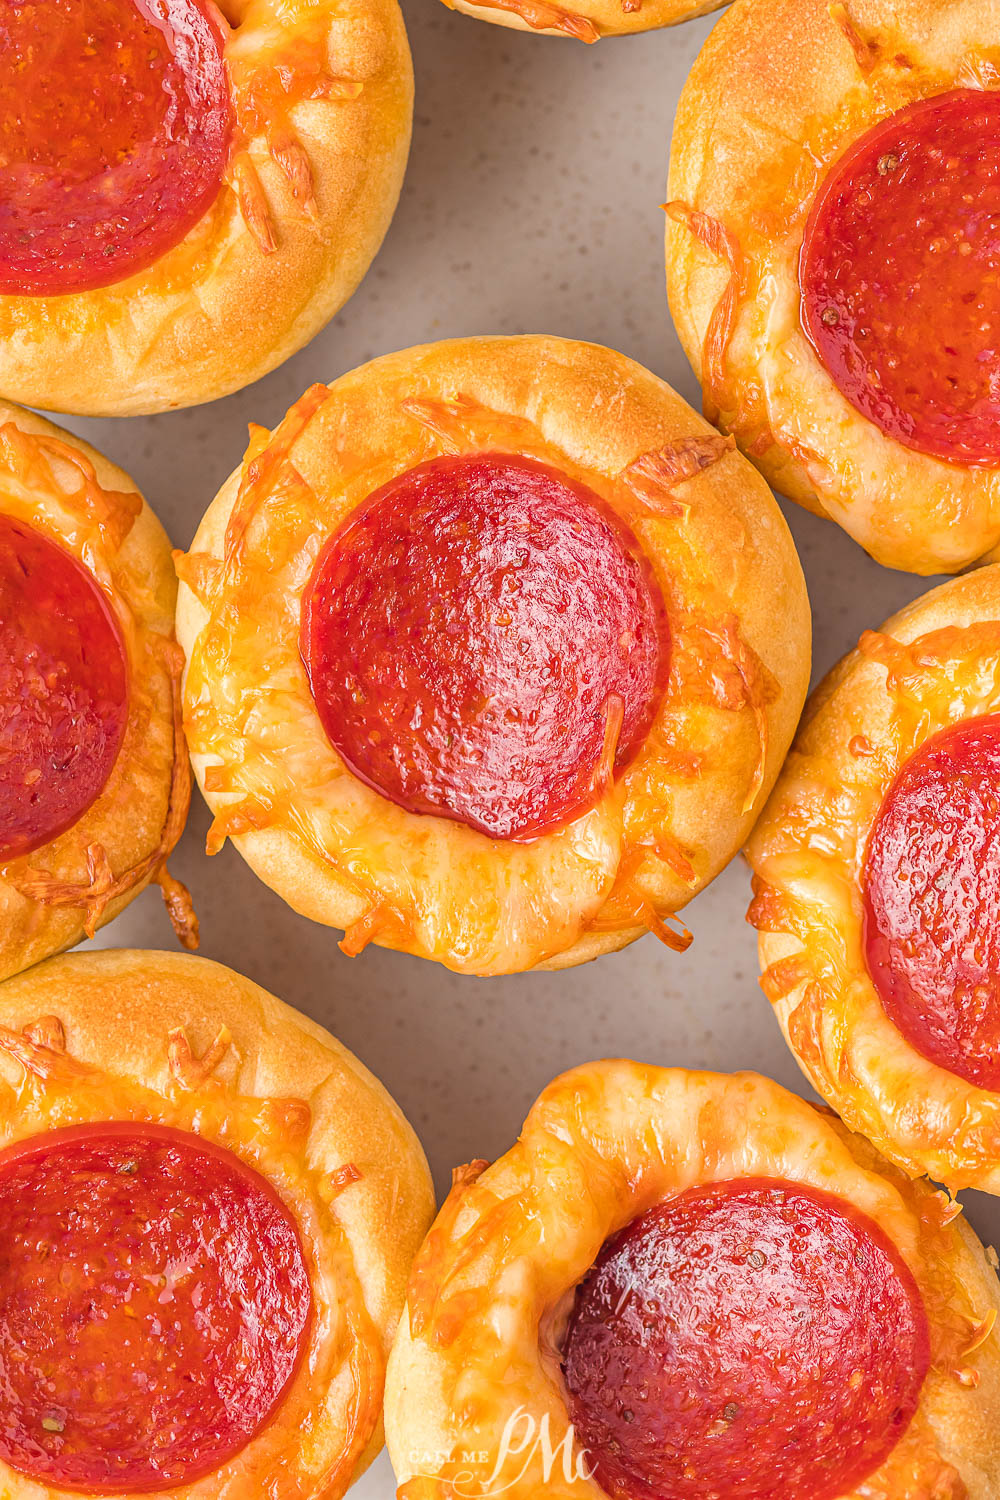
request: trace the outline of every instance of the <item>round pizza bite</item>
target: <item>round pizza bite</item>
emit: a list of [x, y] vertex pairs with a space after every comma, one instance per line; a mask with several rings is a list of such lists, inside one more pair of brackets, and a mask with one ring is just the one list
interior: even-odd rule
[[152, 880], [160, 884], [178, 935], [185, 946], [197, 946], [197, 926], [186, 889], [167, 873], [166, 861], [183, 830], [190, 799], [191, 777], [181, 718], [182, 654], [172, 634], [176, 584], [168, 538], [128, 476], [81, 441], [33, 414], [0, 400], [0, 979], [81, 940], [114, 916]]
[[639, 32], [673, 25], [708, 13], [719, 8], [727, 0], [443, 0], [448, 8], [509, 28], [573, 38], [590, 44], [605, 36]]
[[721, 1075], [611, 1061], [582, 1066], [551, 1083], [532, 1108], [516, 1146], [492, 1166], [481, 1160], [455, 1172], [455, 1184], [415, 1262], [387, 1380], [384, 1422], [402, 1500], [435, 1500], [442, 1495], [634, 1500], [902, 1500], [992, 1500], [1000, 1485], [1000, 1346], [994, 1331], [1000, 1299], [994, 1264], [946, 1194], [907, 1179], [832, 1116], [754, 1074]]
[[411, 132], [412, 68], [397, 0], [62, 0], [18, 0], [0, 7], [0, 385], [5, 395], [57, 410], [109, 415], [156, 411], [214, 399], [260, 377], [304, 345], [340, 307], [362, 278], [388, 226], [401, 185]]
[[928, 1173], [954, 1190], [967, 1185], [1000, 1192], [1000, 567], [992, 566], [933, 591], [863, 639], [815, 692], [777, 786], [748, 846], [756, 894], [748, 917], [758, 929], [764, 986], [794, 1053], [812, 1083], [849, 1123], [907, 1171]]
[[758, 474], [666, 385], [624, 357], [602, 348], [550, 338], [463, 339], [386, 356], [304, 396], [273, 432], [253, 428], [246, 458], [213, 502], [180, 569], [178, 633], [187, 655], [185, 717], [195, 770], [214, 814], [209, 853], [230, 837], [260, 876], [301, 913], [346, 931], [343, 950], [356, 954], [370, 941], [436, 959], [458, 971], [485, 975], [576, 963], [623, 946], [649, 929], [677, 948], [690, 938], [670, 925], [675, 912], [722, 868], [745, 837], [785, 754], [803, 700], [809, 663], [809, 614], [801, 570], [781, 514]]
[[386, 1357], [402, 1305], [409, 1266], [434, 1210], [429, 1175], [418, 1141], [393, 1100], [356, 1058], [320, 1028], [236, 973], [201, 959], [156, 953], [113, 951], [51, 960], [0, 986], [0, 1207], [5, 1229], [0, 1274], [0, 1367], [3, 1377], [0, 1471], [6, 1495], [53, 1500], [67, 1492], [133, 1497], [166, 1490], [181, 1500], [261, 1494], [305, 1500], [337, 1500], [382, 1447], [381, 1407]]
[[707, 414], [735, 438], [775, 487], [845, 528], [878, 562], [919, 573], [954, 572], [1000, 553], [1000, 251], [994, 229], [1000, 210], [1000, 57], [993, 0], [738, 0], [713, 32], [686, 85], [676, 119], [669, 183], [667, 261], [671, 307], [682, 341], [703, 382]]

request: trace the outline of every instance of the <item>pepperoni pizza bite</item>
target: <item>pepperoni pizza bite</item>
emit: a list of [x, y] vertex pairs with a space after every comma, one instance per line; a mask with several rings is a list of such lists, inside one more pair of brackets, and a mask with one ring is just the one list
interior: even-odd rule
[[783, 493], [837, 522], [882, 564], [919, 573], [953, 572], [999, 553], [1000, 525], [1000, 255], [995, 229], [1000, 209], [1000, 58], [993, 0], [738, 0], [711, 36], [685, 87], [674, 130], [668, 203], [667, 260], [671, 306], [682, 340], [704, 385], [706, 410]]
[[992, 566], [928, 594], [860, 642], [816, 691], [777, 786], [749, 845], [756, 890], [749, 918], [758, 929], [764, 990], [773, 1003], [790, 1046], [811, 1082], [847, 1121], [908, 1172], [925, 1171], [954, 1190], [969, 1185], [1000, 1194], [1000, 682], [1000, 567]]
[[448, 8], [510, 28], [572, 38], [591, 44], [604, 36], [639, 32], [673, 25], [718, 9], [727, 0], [443, 0]]
[[343, 1494], [381, 1448], [384, 1369], [411, 1262], [434, 1209], [427, 1167], [415, 1136], [392, 1099], [359, 1062], [327, 1033], [242, 977], [218, 965], [177, 955], [115, 951], [51, 960], [0, 987], [0, 1206], [4, 1227], [0, 1272], [0, 1473], [5, 1495], [53, 1499], [66, 1493], [135, 1497], [166, 1490], [179, 1500], [256, 1495], [332, 1500]]
[[380, 244], [398, 197], [409, 143], [413, 72], [397, 0], [84, 0], [18, 0], [0, 6], [0, 387], [7, 395], [56, 410], [112, 415], [163, 410], [217, 398], [265, 374], [312, 337], [352, 293]]
[[210, 507], [181, 570], [177, 629], [188, 658], [184, 709], [195, 770], [214, 815], [209, 852], [231, 837], [259, 875], [301, 913], [346, 931], [343, 950], [357, 954], [370, 940], [482, 976], [572, 964], [621, 947], [651, 929], [673, 948], [690, 941], [672, 916], [731, 859], [777, 773], [803, 700], [809, 655], [808, 607], [799, 564], [778, 508], [754, 469], [660, 381], [620, 355], [594, 346], [528, 337], [460, 340], [387, 356], [303, 397], [273, 432], [253, 428], [247, 458]]
[[192, 782], [181, 722], [181, 653], [172, 633], [176, 583], [168, 539], [129, 477], [81, 441], [28, 412], [0, 400], [0, 979], [81, 940], [114, 916], [152, 880], [160, 884], [178, 935], [185, 946], [197, 946], [197, 927], [186, 890], [167, 873], [166, 862], [184, 827]]
[[402, 1500], [505, 1494], [512, 1500], [764, 1500], [993, 1500], [1000, 1486], [1000, 1349], [995, 1332], [1000, 1286], [983, 1248], [947, 1196], [898, 1172], [830, 1115], [755, 1074], [719, 1075], [613, 1061], [582, 1066], [554, 1081], [534, 1104], [516, 1146], [492, 1166], [481, 1160], [455, 1172], [455, 1184], [415, 1262], [387, 1380], [385, 1428]]

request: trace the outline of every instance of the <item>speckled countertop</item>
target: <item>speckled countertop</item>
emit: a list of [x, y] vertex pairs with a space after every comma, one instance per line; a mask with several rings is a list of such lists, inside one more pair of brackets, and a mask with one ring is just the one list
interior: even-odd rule
[[[187, 546], [205, 507], [242, 454], [248, 419], [272, 426], [313, 379], [329, 380], [378, 353], [445, 336], [481, 333], [545, 332], [607, 343], [644, 363], [697, 403], [696, 386], [670, 325], [663, 284], [662, 211], [670, 130], [678, 92], [713, 19], [594, 46], [524, 35], [451, 14], [436, 0], [404, 0], [417, 75], [416, 123], [410, 167], [396, 219], [368, 278], [340, 316], [304, 351], [258, 385], [217, 404], [152, 418], [69, 423], [132, 473], [179, 546]], [[504, 1151], [541, 1086], [562, 1069], [593, 1057], [617, 1055], [692, 1067], [759, 1069], [795, 1089], [805, 1089], [757, 984], [754, 936], [743, 920], [749, 893], [748, 869], [738, 860], [686, 912], [696, 942], [680, 957], [647, 938], [621, 954], [567, 974], [480, 981], [374, 948], [352, 961], [337, 951], [337, 934], [299, 918], [263, 886], [230, 848], [209, 864], [202, 853], [208, 817], [198, 798], [173, 868], [191, 888], [201, 918], [204, 954], [235, 967], [330, 1028], [369, 1065], [398, 1099], [422, 1138], [442, 1190], [453, 1163]], [[858, 635], [928, 587], [923, 581], [876, 567], [839, 529], [785, 506], [804, 564], [814, 611], [817, 675], [856, 642]], [[145, 893], [100, 940], [109, 946], [169, 947], [173, 941], [156, 891]], [[390, 1500], [395, 1486], [384, 1455], [352, 1493], [359, 1500]], [[968, 1194], [969, 1216], [984, 1237], [1000, 1240], [1000, 1202]]]

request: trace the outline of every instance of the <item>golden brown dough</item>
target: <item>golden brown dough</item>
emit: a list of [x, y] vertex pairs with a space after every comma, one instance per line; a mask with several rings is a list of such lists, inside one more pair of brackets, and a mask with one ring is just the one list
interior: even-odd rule
[[911, 1173], [926, 1172], [954, 1190], [969, 1186], [1000, 1193], [1000, 1095], [975, 1085], [921, 1054], [887, 1015], [868, 971], [864, 945], [862, 887], [870, 835], [893, 779], [917, 748], [940, 729], [1000, 709], [996, 664], [1000, 640], [1000, 567], [992, 566], [933, 590], [865, 637], [816, 689], [777, 785], [747, 848], [756, 879], [750, 920], [758, 929], [763, 982], [793, 1053], [809, 1080], [854, 1129], [866, 1134], [884, 1154]]
[[755, 462], [772, 485], [806, 507], [837, 522], [880, 563], [918, 573], [955, 572], [993, 555], [1000, 541], [1000, 469], [941, 461], [893, 440], [850, 404], [818, 357], [800, 319], [798, 264], [806, 219], [831, 164], [874, 123], [915, 100], [959, 87], [995, 89], [999, 63], [994, 0], [736, 0], [711, 35], [685, 85], [676, 117], [671, 153], [666, 251], [670, 307], [686, 353], [704, 385], [706, 410]]
[[[306, 1357], [269, 1425], [221, 1469], [170, 1492], [196, 1500], [251, 1496], [292, 1484], [291, 1494], [336, 1500], [364, 1470], [382, 1447], [381, 1397], [385, 1363], [403, 1301], [410, 1263], [433, 1212], [433, 1196], [424, 1155], [409, 1124], [379, 1082], [331, 1035], [239, 974], [206, 960], [170, 954], [113, 950], [54, 959], [0, 986], [0, 1139], [5, 1146], [53, 1127], [98, 1120], [134, 1119], [191, 1131], [235, 1153], [269, 1180], [292, 1213], [310, 1254], [314, 1308]], [[9, 1495], [57, 1497], [65, 1492], [34, 1483], [0, 1463]]]
[[[803, 699], [809, 664], [809, 615], [801, 571], [783, 519], [760, 477], [660, 380], [614, 351], [553, 337], [459, 339], [383, 357], [304, 397], [273, 433], [255, 431], [246, 460], [214, 500], [181, 567], [177, 631], [187, 654], [186, 719], [196, 774], [215, 815], [210, 850], [230, 836], [255, 870], [299, 912], [347, 931], [346, 950], [355, 953], [370, 940], [436, 959], [459, 971], [486, 975], [573, 964], [622, 947], [650, 927], [676, 944], [665, 922], [724, 866], [746, 835], [783, 758]], [[297, 648], [302, 596], [318, 548], [362, 500], [391, 478], [439, 455], [486, 450], [533, 456], [584, 482], [629, 521], [666, 596], [675, 665], [659, 712], [639, 756], [585, 813], [564, 827], [525, 842], [496, 841], [456, 821], [407, 812], [359, 781], [341, 761], [323, 732]]]
[[[655, 1205], [693, 1186], [745, 1177], [777, 1179], [831, 1193], [879, 1225], [912, 1271], [924, 1301], [931, 1330], [931, 1365], [912, 1424], [881, 1467], [855, 1492], [837, 1500], [889, 1500], [936, 1495], [991, 1500], [1000, 1484], [1000, 1345], [992, 1331], [1000, 1298], [996, 1275], [975, 1235], [931, 1184], [911, 1182], [835, 1119], [756, 1074], [721, 1075], [608, 1060], [582, 1066], [556, 1079], [533, 1106], [517, 1143], [492, 1166], [482, 1161], [456, 1171], [454, 1187], [414, 1264], [406, 1306], [390, 1362], [385, 1407], [387, 1441], [403, 1500], [427, 1500], [451, 1488], [475, 1494], [477, 1483], [520, 1500], [544, 1494], [557, 1500], [598, 1500], [607, 1493], [576, 1464], [583, 1455], [570, 1430], [560, 1356], [573, 1295], [607, 1238]], [[537, 1435], [548, 1417], [549, 1466], [542, 1443], [512, 1441], [502, 1457], [501, 1432]]]
[[160, 880], [181, 941], [197, 946], [197, 927], [185, 890], [166, 873], [166, 860], [183, 830], [190, 798], [190, 775], [180, 718], [181, 654], [172, 634], [176, 587], [169, 540], [130, 477], [81, 440], [30, 412], [0, 400], [0, 511], [38, 526], [93, 572], [112, 606], [125, 640], [129, 670], [129, 720], [121, 750], [102, 793], [75, 824], [43, 847], [0, 863], [0, 979], [78, 942], [118, 914], [151, 880]]
[[490, 0], [477, 4], [470, 0], [443, 0], [449, 8], [509, 28], [577, 39], [589, 44], [605, 36], [639, 32], [673, 25], [703, 15], [720, 8], [728, 0]]
[[128, 415], [186, 406], [219, 398], [267, 374], [313, 337], [353, 293], [382, 242], [397, 202], [409, 148], [412, 108], [412, 66], [402, 18], [395, 0], [224, 0], [228, 38], [225, 54], [240, 123], [226, 176], [215, 202], [183, 240], [146, 270], [104, 288], [58, 296], [0, 296], [0, 387], [7, 396], [50, 409], [96, 415]]

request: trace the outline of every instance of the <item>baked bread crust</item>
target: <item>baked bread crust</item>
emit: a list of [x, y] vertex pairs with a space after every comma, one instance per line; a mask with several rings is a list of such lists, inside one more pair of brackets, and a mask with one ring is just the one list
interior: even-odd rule
[[[369, 940], [432, 957], [463, 973], [494, 974], [573, 964], [623, 946], [650, 927], [677, 945], [664, 923], [726, 865], [746, 835], [783, 758], [803, 701], [809, 658], [808, 606], [799, 564], [782, 517], [759, 476], [660, 380], [613, 351], [551, 337], [459, 339], [383, 357], [304, 397], [273, 434], [256, 431], [243, 467], [222, 486], [180, 568], [177, 632], [187, 654], [186, 721], [196, 775], [215, 816], [209, 849], [230, 837], [263, 880], [303, 915], [347, 930], [346, 951], [356, 952]], [[497, 842], [455, 821], [406, 813], [349, 774], [324, 734], [297, 650], [302, 595], [318, 549], [355, 506], [394, 476], [441, 454], [498, 449], [537, 457], [589, 485], [620, 513], [626, 511], [667, 598], [676, 671], [643, 750], [588, 811], [564, 828], [527, 842]]]
[[[384, 1088], [352, 1054], [318, 1026], [234, 971], [206, 960], [164, 953], [113, 950], [53, 959], [0, 986], [0, 1141], [5, 1146], [50, 1128], [113, 1119], [139, 1120], [192, 1131], [235, 1153], [268, 1179], [296, 1220], [310, 1272], [315, 1310], [305, 1359], [269, 1425], [220, 1470], [171, 1492], [188, 1500], [270, 1494], [335, 1497], [343, 1494], [382, 1448], [381, 1398], [385, 1362], [401, 1309], [409, 1267], [432, 1215], [434, 1201], [426, 1162], [414, 1132]], [[37, 1484], [0, 1462], [4, 1483], [10, 1496], [62, 1497], [67, 1492]]]
[[147, 270], [105, 288], [57, 296], [0, 296], [0, 388], [13, 399], [59, 411], [108, 416], [153, 412], [209, 401], [243, 387], [282, 363], [316, 334], [352, 294], [380, 246], [398, 200], [409, 148], [413, 91], [411, 59], [397, 0], [225, 0], [221, 7], [232, 30], [224, 51], [232, 86], [238, 132], [226, 177], [214, 204], [183, 240]]
[[[969, 1500], [991, 1500], [1000, 1482], [1000, 1345], [992, 1331], [1000, 1298], [1000, 1286], [981, 1245], [944, 1194], [893, 1169], [838, 1120], [756, 1074], [722, 1075], [610, 1061], [584, 1065], [553, 1081], [532, 1108], [517, 1144], [492, 1167], [482, 1161], [456, 1171], [454, 1188], [415, 1262], [404, 1315], [390, 1361], [385, 1408], [387, 1441], [403, 1500], [429, 1500], [446, 1490], [473, 1494], [489, 1474], [489, 1490], [519, 1500], [537, 1496], [599, 1500], [606, 1492], [577, 1467], [566, 1404], [558, 1353], [575, 1290], [609, 1236], [660, 1201], [695, 1185], [745, 1176], [787, 1179], [834, 1194], [879, 1224], [908, 1264], [921, 1290], [931, 1330], [932, 1363], [914, 1420], [887, 1460], [862, 1486], [865, 1500], [967, 1495]], [[548, 1416], [548, 1451], [557, 1455], [545, 1471], [543, 1445], [514, 1442], [500, 1455], [500, 1435], [519, 1409], [531, 1419], [536, 1436]]]
[[443, 0], [449, 9], [509, 28], [577, 39], [590, 44], [605, 36], [635, 33], [669, 26], [707, 14], [726, 4], [728, 0], [495, 0], [491, 3], [474, 4], [467, 0]]
[[121, 750], [102, 793], [75, 824], [43, 847], [0, 863], [0, 980], [74, 943], [115, 917], [151, 880], [160, 880], [180, 939], [196, 947], [197, 927], [185, 890], [167, 874], [165, 862], [183, 830], [189, 805], [191, 780], [179, 709], [182, 657], [173, 635], [176, 580], [167, 535], [128, 475], [81, 440], [28, 411], [0, 399], [0, 508], [38, 527], [91, 571], [112, 607], [123, 636], [129, 663], [129, 720]]
[[781, 776], [748, 846], [756, 893], [749, 917], [758, 930], [763, 984], [791, 1048], [807, 1077], [852, 1128], [867, 1135], [882, 1153], [911, 1173], [926, 1172], [954, 1190], [969, 1186], [1000, 1194], [1000, 1095], [979, 1088], [923, 1057], [887, 1017], [864, 960], [861, 882], [870, 832], [895, 773], [927, 738], [951, 723], [1000, 709], [995, 665], [1000, 644], [1000, 567], [994, 565], [932, 591], [862, 639], [814, 692]]
[[798, 260], [806, 219], [831, 164], [873, 124], [916, 99], [957, 87], [996, 88], [1000, 67], [992, 0], [737, 0], [711, 34], [684, 87], [676, 118], [671, 153], [666, 253], [669, 302], [683, 346], [705, 389], [706, 410], [755, 462], [773, 486], [809, 509], [833, 519], [882, 564], [923, 574], [954, 572], [993, 556], [1000, 542], [1000, 470], [946, 463], [902, 446], [869, 422], [842, 395], [802, 329], [799, 313]]

